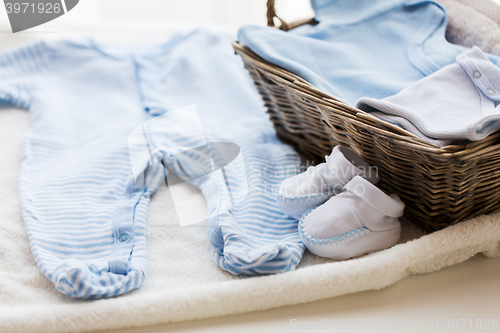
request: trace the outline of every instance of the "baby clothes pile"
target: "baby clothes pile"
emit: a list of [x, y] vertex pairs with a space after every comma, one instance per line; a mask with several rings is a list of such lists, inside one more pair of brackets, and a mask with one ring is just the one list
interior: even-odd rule
[[428, 142], [440, 146], [464, 140], [479, 140], [500, 129], [500, 117], [496, 109], [500, 95], [500, 57], [485, 54], [477, 47], [470, 49], [450, 43], [445, 39], [446, 13], [443, 7], [434, 1], [412, 0], [311, 0], [317, 25], [304, 25], [287, 32], [275, 29], [253, 26], [242, 27], [239, 32], [239, 40], [264, 59], [302, 77], [321, 90], [351, 106], [355, 106], [390, 123], [401, 127]]
[[[26, 136], [19, 183], [22, 211], [33, 255], [42, 273], [65, 295], [83, 298], [114, 297], [139, 287], [146, 277], [146, 218], [151, 195], [171, 172], [199, 187], [207, 200], [208, 234], [216, 264], [232, 274], [269, 274], [291, 271], [299, 264], [306, 246], [315, 254], [341, 260], [389, 247], [400, 237], [399, 218], [405, 207], [397, 196], [385, 194], [375, 186], [379, 177], [366, 162], [344, 147], [336, 147], [325, 162], [297, 176], [301, 161], [293, 149], [279, 141], [256, 90], [242, 64], [229, 47], [233, 36], [203, 30], [178, 35], [161, 46], [137, 49], [111, 47], [92, 40], [38, 41], [0, 53], [0, 107], [12, 106], [29, 110], [32, 125]], [[440, 145], [456, 139], [478, 140], [498, 128], [497, 108], [500, 88], [498, 58], [445, 41], [446, 13], [435, 1], [399, 0], [311, 0], [319, 24], [301, 27], [287, 33], [275, 29], [249, 26], [240, 29], [239, 40], [265, 59], [305, 78], [319, 88], [353, 106], [358, 100], [359, 107]]]

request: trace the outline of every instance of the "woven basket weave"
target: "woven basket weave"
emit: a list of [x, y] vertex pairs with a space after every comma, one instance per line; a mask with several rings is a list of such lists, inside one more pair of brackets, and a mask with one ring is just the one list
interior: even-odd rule
[[[262, 59], [247, 47], [237, 42], [233, 42], [233, 48], [242, 58], [264, 101], [279, 137], [295, 145], [299, 151], [316, 162], [324, 161], [324, 156], [330, 154], [334, 146], [340, 144], [351, 148], [372, 165], [377, 166], [381, 180], [378, 186], [387, 192], [398, 194], [406, 205], [405, 217], [427, 231], [434, 231], [478, 215], [490, 213], [500, 209], [500, 133], [494, 134], [482, 140], [463, 145], [454, 145], [438, 147], [428, 143], [408, 132], [374, 117], [358, 109], [351, 107], [321, 91], [300, 77]], [[273, 27], [276, 16], [273, 0], [268, 0], [268, 25]], [[313, 23], [314, 19], [289, 24], [278, 18], [281, 23], [280, 29], [287, 30], [299, 25]]]

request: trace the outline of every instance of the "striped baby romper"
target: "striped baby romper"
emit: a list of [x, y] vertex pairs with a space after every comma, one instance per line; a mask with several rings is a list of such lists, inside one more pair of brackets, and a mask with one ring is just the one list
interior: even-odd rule
[[279, 211], [272, 189], [288, 175], [281, 170], [299, 169], [299, 158], [291, 148], [279, 142], [272, 126], [263, 109], [262, 103], [240, 61], [231, 50], [230, 43], [234, 36], [198, 30], [177, 35], [165, 44], [152, 47], [136, 48], [110, 47], [89, 39], [70, 41], [38, 41], [16, 47], [0, 53], [0, 106], [12, 106], [28, 110], [32, 124], [23, 143], [23, 155], [19, 183], [22, 211], [32, 252], [38, 267], [59, 291], [69, 296], [83, 298], [101, 298], [119, 295], [139, 287], [146, 276], [146, 224], [149, 201], [163, 177], [152, 177], [153, 181], [147, 184], [137, 182], [132, 165], [128, 140], [133, 130], [161, 115], [167, 120], [159, 146], [154, 147], [153, 152], [169, 170], [189, 175], [189, 167], [175, 157], [191, 140], [189, 133], [178, 133], [173, 111], [188, 105], [195, 105], [207, 140], [233, 143], [240, 147], [249, 192], [238, 204], [216, 214], [229, 200], [219, 189], [226, 187], [228, 180], [215, 173], [195, 180], [207, 199], [208, 211], [212, 213], [208, 229], [208, 238], [214, 248], [214, 258], [220, 267], [234, 274], [278, 273], [294, 269], [300, 260], [304, 249], [297, 232], [297, 222]]

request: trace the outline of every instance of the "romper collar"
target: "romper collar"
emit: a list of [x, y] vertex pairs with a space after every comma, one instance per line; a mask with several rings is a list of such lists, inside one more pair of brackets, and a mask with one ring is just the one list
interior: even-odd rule
[[[430, 5], [434, 4], [435, 8], [430, 8], [422, 14], [422, 22], [420, 27], [414, 35], [410, 37], [407, 46], [407, 52], [409, 60], [413, 65], [425, 75], [430, 75], [442, 67], [425, 55], [423, 48], [426, 41], [434, 35], [437, 38], [445, 39], [444, 35], [447, 23], [447, 17], [445, 9], [438, 3], [432, 0], [325, 0], [311, 0], [311, 4], [317, 21], [336, 26], [343, 26], [362, 23], [375, 18], [389, 12], [397, 10], [402, 10], [407, 7]], [[448, 52], [455, 56], [460, 53], [450, 47], [451, 43], [446, 44], [439, 52]]]
[[95, 49], [105, 56], [116, 59], [127, 59], [138, 56], [146, 58], [150, 58], [167, 53], [180, 42], [196, 32], [195, 30], [186, 34], [181, 32], [176, 33], [165, 42], [159, 44], [153, 45], [129, 46], [113, 45], [109, 45], [93, 38], [88, 38], [85, 44], [86, 44], [91, 48]]

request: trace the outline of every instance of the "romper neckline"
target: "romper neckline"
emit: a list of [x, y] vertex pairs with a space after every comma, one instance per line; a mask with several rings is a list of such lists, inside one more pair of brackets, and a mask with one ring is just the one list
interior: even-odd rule
[[98, 38], [88, 37], [86, 43], [88, 47], [96, 50], [104, 56], [118, 60], [127, 60], [138, 57], [147, 58], [154, 58], [158, 56], [166, 54], [180, 42], [196, 32], [196, 30], [188, 33], [176, 32], [164, 42], [155, 44], [133, 45], [120, 45], [112, 44], [100, 41]]

